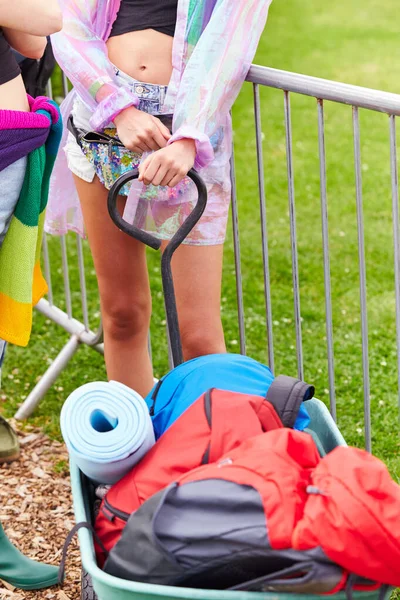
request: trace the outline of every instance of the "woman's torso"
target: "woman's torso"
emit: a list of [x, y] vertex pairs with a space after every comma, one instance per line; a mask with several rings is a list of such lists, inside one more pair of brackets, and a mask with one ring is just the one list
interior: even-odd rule
[[[172, 56], [174, 21], [176, 21], [176, 14], [177, 0], [122, 0], [120, 10], [107, 43], [108, 52], [110, 61], [123, 71], [135, 79], [140, 81], [162, 85], [168, 85], [172, 70]], [[141, 28], [140, 30], [129, 30], [137, 28], [138, 21]]]
[[11, 53], [8, 45], [0, 28], [0, 81], [4, 81], [0, 85], [0, 110], [15, 110], [29, 112], [29, 106], [25, 89], [22, 78], [17, 65], [16, 60]]

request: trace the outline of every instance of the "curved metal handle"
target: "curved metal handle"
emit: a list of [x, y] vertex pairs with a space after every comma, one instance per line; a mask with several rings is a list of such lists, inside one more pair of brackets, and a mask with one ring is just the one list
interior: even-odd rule
[[[108, 198], [108, 210], [111, 218], [120, 230], [150, 247], [157, 250], [161, 245], [161, 240], [155, 236], [138, 228], [134, 225], [129, 223], [124, 220], [118, 211], [117, 206], [117, 201], [120, 190], [130, 181], [138, 178], [139, 174], [138, 169], [132, 169], [118, 178], [109, 191]], [[207, 202], [207, 189], [202, 179], [194, 169], [189, 171], [188, 176], [195, 184], [198, 191], [198, 200], [193, 210], [169, 242], [168, 246], [174, 246], [174, 249], [180, 245], [195, 226], [201, 217], [205, 209]]]
[[[198, 199], [194, 208], [164, 249], [161, 262], [161, 268], [166, 314], [173, 363], [174, 367], [182, 363], [183, 359], [178, 320], [171, 265], [172, 255], [193, 229], [201, 217], [206, 207], [207, 201], [207, 191], [205, 183], [193, 168], [188, 174], [196, 186], [198, 193]], [[120, 176], [110, 189], [108, 196], [108, 210], [111, 218], [121, 231], [154, 249], [161, 249], [161, 240], [155, 236], [138, 228], [124, 220], [117, 209], [117, 200], [120, 191], [125, 184], [139, 177], [138, 169], [134, 169]]]

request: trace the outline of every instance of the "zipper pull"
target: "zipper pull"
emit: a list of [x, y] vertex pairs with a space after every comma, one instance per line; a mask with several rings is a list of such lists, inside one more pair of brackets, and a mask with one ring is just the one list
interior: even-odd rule
[[114, 519], [115, 519], [115, 515], [104, 506], [102, 508], [102, 512], [105, 517], [109, 522], [113, 523]]
[[328, 496], [330, 495], [317, 487], [312, 485], [308, 485], [306, 489], [306, 493], [310, 495], [317, 495]]
[[155, 414], [155, 406], [158, 393], [163, 381], [163, 379], [160, 379], [157, 383], [156, 387], [155, 387], [151, 397], [151, 399], [153, 402], [149, 410], [149, 413], [152, 418]]

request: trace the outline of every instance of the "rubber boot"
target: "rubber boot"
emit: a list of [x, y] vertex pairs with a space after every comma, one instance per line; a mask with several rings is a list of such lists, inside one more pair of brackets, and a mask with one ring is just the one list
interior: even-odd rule
[[34, 590], [46, 588], [58, 584], [58, 567], [37, 562], [24, 556], [8, 539], [0, 523], [0, 578], [15, 587], [24, 590]]
[[7, 421], [0, 415], [0, 463], [6, 463], [11, 462], [19, 458], [20, 451], [19, 444], [17, 436], [15, 432]]

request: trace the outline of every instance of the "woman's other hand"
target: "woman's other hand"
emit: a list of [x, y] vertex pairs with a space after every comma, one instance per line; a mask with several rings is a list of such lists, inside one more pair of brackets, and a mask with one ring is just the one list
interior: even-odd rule
[[114, 119], [117, 130], [118, 136], [125, 147], [134, 152], [142, 153], [151, 151], [155, 151], [165, 147], [171, 135], [167, 127], [158, 118], [148, 114], [133, 107], [128, 107], [119, 113]]
[[147, 185], [164, 186], [174, 187], [183, 179], [194, 165], [196, 154], [196, 145], [194, 140], [190, 139], [182, 139], [154, 153], [145, 159], [139, 168], [139, 180]]

